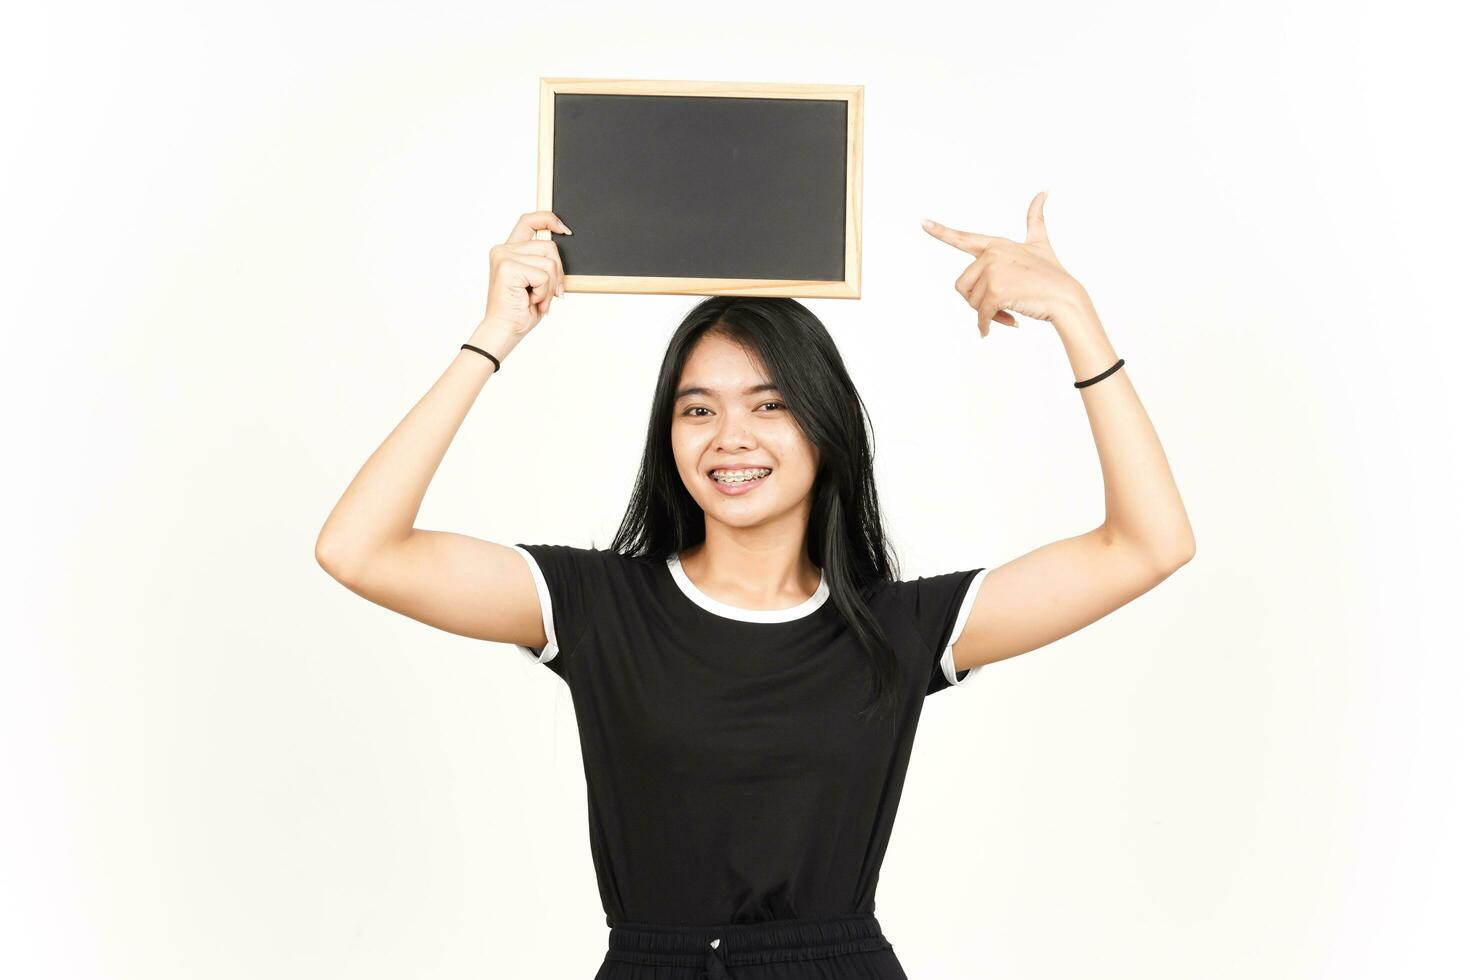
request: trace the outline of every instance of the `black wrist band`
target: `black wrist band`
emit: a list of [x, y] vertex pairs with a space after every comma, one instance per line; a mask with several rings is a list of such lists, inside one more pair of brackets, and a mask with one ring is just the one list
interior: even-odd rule
[[1074, 388], [1080, 388], [1093, 384], [1106, 378], [1124, 365], [1124, 359], [1120, 358], [1113, 366], [1095, 377], [1079, 382], [1074, 382]]
[[491, 360], [495, 366], [495, 373], [499, 372], [501, 364], [500, 360], [488, 352], [476, 346], [467, 343], [461, 345], [461, 350], [471, 350], [483, 355]]

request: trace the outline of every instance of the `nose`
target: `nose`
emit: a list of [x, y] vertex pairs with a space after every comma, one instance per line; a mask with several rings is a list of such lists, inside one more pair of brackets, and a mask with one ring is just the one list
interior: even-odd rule
[[721, 427], [716, 441], [717, 445], [732, 453], [745, 451], [750, 448], [753, 442], [744, 423], [736, 420], [732, 416], [732, 420]]

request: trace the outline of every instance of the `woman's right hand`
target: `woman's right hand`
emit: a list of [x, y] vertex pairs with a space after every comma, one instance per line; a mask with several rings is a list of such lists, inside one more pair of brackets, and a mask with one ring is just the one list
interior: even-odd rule
[[505, 243], [493, 246], [490, 251], [490, 278], [485, 316], [485, 325], [503, 328], [518, 336], [528, 333], [549, 310], [553, 294], [563, 295], [564, 270], [556, 244], [550, 239], [535, 239], [534, 232], [545, 229], [571, 235], [571, 230], [550, 210], [539, 210], [522, 214]]

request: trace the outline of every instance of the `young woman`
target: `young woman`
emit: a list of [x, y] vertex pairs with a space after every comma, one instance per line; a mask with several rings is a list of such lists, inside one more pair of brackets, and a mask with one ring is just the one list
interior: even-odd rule
[[1161, 446], [1083, 288], [1062, 268], [1047, 240], [1039, 194], [1030, 207], [1025, 242], [925, 226], [973, 259], [955, 282], [986, 337], [992, 321], [1015, 327], [1014, 312], [1051, 323], [1066, 350], [1102, 463], [1106, 517], [1096, 529], [1040, 547], [1005, 564], [901, 580], [882, 529], [864, 407], [826, 328], [792, 299], [714, 297], [697, 304], [673, 333], [657, 380], [640, 473], [623, 524], [606, 550], [553, 544], [502, 545], [412, 526], [427, 486], [477, 393], [562, 293], [563, 271], [555, 241], [534, 239], [535, 231], [572, 232], [550, 211], [529, 212], [491, 253], [486, 315], [442, 377], [364, 465], [330, 515], [317, 542], [318, 561], [335, 579], [373, 602], [453, 633], [514, 645], [567, 683], [574, 703], [587, 781], [592, 854], [610, 935], [597, 980], [842, 980], [906, 978], [875, 916], [876, 887], [925, 698], [968, 680], [983, 665], [1033, 650], [1080, 629], [1149, 590], [1193, 557], [1193, 536]]

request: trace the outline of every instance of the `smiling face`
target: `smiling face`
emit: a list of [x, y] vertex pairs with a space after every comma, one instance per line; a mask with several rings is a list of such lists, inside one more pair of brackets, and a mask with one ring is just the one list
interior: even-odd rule
[[[793, 419], [781, 392], [770, 386], [771, 378], [743, 347], [722, 335], [707, 332], [690, 352], [677, 385], [671, 431], [675, 464], [686, 487], [710, 520], [747, 528], [787, 517], [805, 527], [818, 460], [814, 449]], [[769, 468], [770, 474], [755, 482], [723, 488], [709, 474], [721, 468]]]

